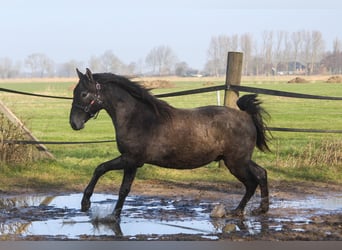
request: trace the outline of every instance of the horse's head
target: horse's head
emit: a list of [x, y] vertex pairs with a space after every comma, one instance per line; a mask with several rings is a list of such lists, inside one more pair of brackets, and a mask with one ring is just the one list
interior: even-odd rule
[[94, 80], [93, 75], [87, 67], [85, 74], [81, 73], [78, 69], [76, 69], [79, 79], [79, 81], [73, 92], [73, 101], [71, 110], [70, 115], [70, 123], [71, 127], [75, 130], [79, 130], [83, 128], [85, 123], [91, 118], [95, 116], [103, 107], [102, 104], [103, 104], [100, 95], [101, 87], [99, 83]]

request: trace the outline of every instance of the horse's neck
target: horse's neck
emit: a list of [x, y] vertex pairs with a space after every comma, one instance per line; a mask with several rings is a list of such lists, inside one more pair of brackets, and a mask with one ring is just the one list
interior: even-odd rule
[[147, 107], [145, 103], [143, 103], [130, 95], [126, 91], [121, 93], [117, 93], [113, 94], [107, 98], [108, 101], [106, 110], [111, 117], [114, 125], [117, 132], [125, 132], [128, 128], [130, 129], [134, 128], [139, 129], [137, 122], [137, 120], [142, 120], [141, 117], [151, 117], [151, 110]]

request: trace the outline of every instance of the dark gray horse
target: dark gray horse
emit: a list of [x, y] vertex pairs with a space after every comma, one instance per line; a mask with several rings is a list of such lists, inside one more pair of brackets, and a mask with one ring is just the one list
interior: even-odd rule
[[115, 128], [118, 151], [122, 154], [114, 159], [100, 164], [95, 170], [92, 178], [85, 190], [82, 201], [82, 211], [87, 211], [90, 207], [90, 199], [99, 178], [107, 172], [113, 170], [123, 170], [124, 174], [119, 193], [119, 197], [112, 215], [116, 220], [120, 219], [121, 212], [125, 199], [129, 193], [138, 168], [142, 167], [146, 163], [168, 168], [181, 169], [191, 169], [200, 167], [214, 161], [223, 160], [231, 173], [245, 185], [246, 193], [235, 210], [236, 214], [242, 214], [247, 203], [253, 195], [259, 184], [261, 192], [261, 200], [260, 207], [254, 211], [258, 213], [264, 213], [268, 211], [269, 205], [269, 199], [266, 170], [261, 167], [251, 160], [253, 151], [256, 145], [262, 151], [268, 150], [266, 133], [267, 129], [262, 118], [263, 110], [255, 95], [246, 95], [240, 98], [237, 103], [241, 110], [234, 109], [221, 106], [208, 106], [191, 109], [178, 109], [155, 97], [138, 84], [124, 77], [109, 73], [92, 74], [88, 68], [84, 74], [77, 69], [79, 81], [74, 91], [73, 101], [70, 116], [71, 127], [75, 130], [81, 130], [87, 121], [102, 109], [106, 110], [112, 119]]

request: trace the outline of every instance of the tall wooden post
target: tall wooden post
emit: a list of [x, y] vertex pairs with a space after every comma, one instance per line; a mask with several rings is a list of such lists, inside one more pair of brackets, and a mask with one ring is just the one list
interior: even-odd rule
[[[228, 52], [227, 62], [226, 77], [226, 81], [225, 83], [227, 87], [230, 85], [240, 85], [241, 81], [242, 64], [243, 60], [243, 53], [239, 52]], [[239, 96], [239, 92], [237, 91], [232, 90], [228, 88], [225, 92], [224, 103], [225, 106], [238, 109], [236, 102]]]
[[[230, 84], [231, 85], [240, 85], [241, 81], [242, 66], [243, 58], [243, 53], [239, 52], [228, 52], [227, 62], [226, 77], [226, 81], [225, 83], [227, 87], [224, 97], [224, 106], [225, 106], [238, 109], [236, 102], [238, 100], [239, 96], [239, 92], [231, 89], [229, 89]], [[225, 164], [222, 159], [219, 163], [219, 167], [223, 167], [226, 165]]]

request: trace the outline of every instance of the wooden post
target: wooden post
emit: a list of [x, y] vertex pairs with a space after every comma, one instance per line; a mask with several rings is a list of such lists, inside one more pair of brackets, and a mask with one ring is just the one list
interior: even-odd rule
[[[243, 58], [243, 53], [239, 52], [228, 52], [227, 62], [226, 77], [226, 81], [225, 83], [227, 87], [227, 90], [225, 91], [224, 102], [224, 106], [230, 107], [233, 108], [238, 109], [236, 102], [238, 100], [239, 96], [239, 92], [237, 91], [232, 90], [228, 88], [231, 85], [240, 85], [241, 81], [242, 66]], [[219, 167], [224, 167], [225, 165], [224, 161], [221, 160], [219, 163]]]
[[[239, 52], [228, 52], [227, 63], [226, 77], [226, 81], [225, 83], [227, 87], [230, 85], [240, 85], [241, 81], [242, 64], [243, 60], [243, 53]], [[238, 109], [236, 102], [239, 96], [239, 93], [240, 92], [228, 89], [225, 92], [224, 102], [224, 106], [225, 106]]]

